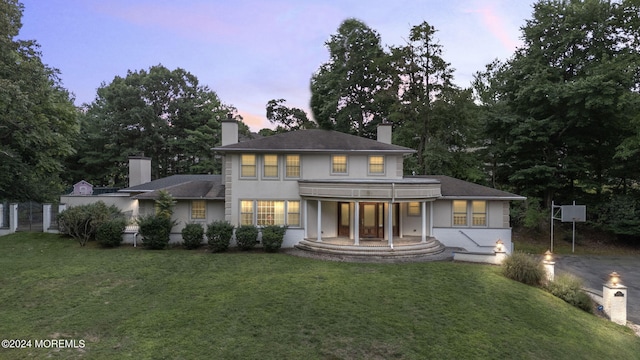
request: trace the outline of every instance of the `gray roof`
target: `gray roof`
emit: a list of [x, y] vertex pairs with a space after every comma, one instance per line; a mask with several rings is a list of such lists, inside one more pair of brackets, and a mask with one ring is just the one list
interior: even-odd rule
[[512, 200], [525, 200], [525, 197], [496, 189], [447, 176], [443, 175], [426, 175], [422, 176], [408, 177], [409, 178], [431, 178], [439, 181], [441, 185], [441, 193], [443, 198], [477, 199], [489, 199]]
[[228, 145], [214, 148], [214, 150], [222, 152], [244, 152], [248, 151], [255, 152], [380, 152], [405, 153], [413, 153], [415, 150], [401, 146], [383, 143], [378, 141], [335, 131], [316, 129], [309, 129], [283, 133]]
[[224, 186], [221, 175], [175, 175], [159, 179], [143, 184], [120, 190], [120, 192], [137, 193], [141, 193], [135, 196], [136, 199], [156, 199], [159, 195], [159, 190], [166, 190], [175, 199], [224, 199]]

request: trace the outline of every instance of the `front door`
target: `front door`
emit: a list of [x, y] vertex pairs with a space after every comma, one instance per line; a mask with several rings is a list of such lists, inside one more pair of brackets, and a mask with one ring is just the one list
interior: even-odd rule
[[383, 219], [384, 213], [384, 207], [383, 203], [360, 203], [360, 237], [365, 238], [384, 238], [384, 223]]

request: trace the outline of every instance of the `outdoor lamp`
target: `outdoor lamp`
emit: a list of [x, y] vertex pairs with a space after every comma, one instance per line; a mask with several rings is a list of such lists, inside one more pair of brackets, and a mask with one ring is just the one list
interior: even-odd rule
[[502, 252], [503, 250], [504, 244], [501, 239], [498, 239], [496, 242], [496, 251], [498, 252]]
[[544, 254], [544, 260], [547, 262], [551, 262], [553, 260], [552, 255], [553, 255], [551, 251], [549, 250], [547, 250]]
[[614, 271], [609, 275], [611, 284], [614, 286], [617, 286], [620, 282], [620, 275], [616, 272]]

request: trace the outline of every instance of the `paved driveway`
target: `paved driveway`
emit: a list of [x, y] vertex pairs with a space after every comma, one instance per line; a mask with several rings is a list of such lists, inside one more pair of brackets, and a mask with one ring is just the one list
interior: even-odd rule
[[608, 281], [609, 274], [614, 271], [618, 272], [621, 276], [621, 283], [627, 287], [627, 319], [635, 324], [640, 325], [640, 257], [635, 256], [588, 256], [565, 255], [561, 256], [557, 256], [555, 270], [556, 274], [567, 272], [583, 279], [585, 287], [591, 288], [602, 292], [602, 285]]

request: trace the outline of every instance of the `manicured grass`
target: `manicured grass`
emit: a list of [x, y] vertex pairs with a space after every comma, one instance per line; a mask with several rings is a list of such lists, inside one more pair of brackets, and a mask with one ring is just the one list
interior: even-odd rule
[[336, 263], [261, 252], [212, 254], [201, 251], [172, 250], [154, 251], [133, 248], [99, 249], [93, 243], [82, 249], [75, 241], [53, 235], [21, 233], [0, 238], [0, 333], [2, 338], [23, 339], [81, 339], [86, 341], [85, 349], [0, 349], [0, 358], [86, 358], [275, 359], [602, 359], [631, 359], [640, 354], [640, 341], [630, 330], [576, 309], [547, 293], [503, 278], [498, 267], [450, 262], [389, 264]]

